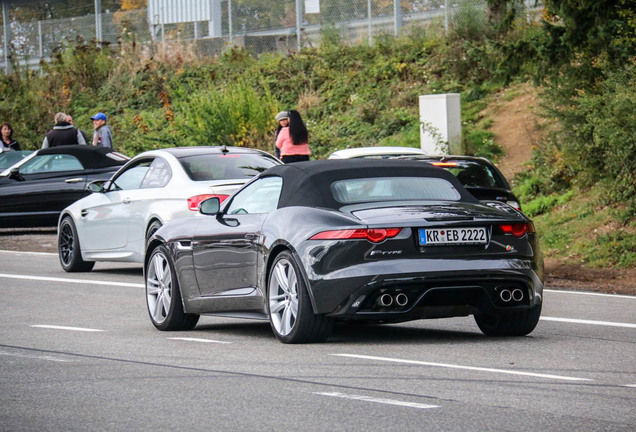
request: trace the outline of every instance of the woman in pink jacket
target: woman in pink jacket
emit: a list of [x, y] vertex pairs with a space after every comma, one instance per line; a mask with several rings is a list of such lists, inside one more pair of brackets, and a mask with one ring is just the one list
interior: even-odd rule
[[305, 125], [298, 111], [294, 110], [289, 110], [289, 122], [287, 127], [282, 127], [276, 139], [276, 147], [280, 150], [281, 160], [285, 163], [290, 163], [304, 161], [308, 161], [311, 154], [308, 143], [308, 133]]

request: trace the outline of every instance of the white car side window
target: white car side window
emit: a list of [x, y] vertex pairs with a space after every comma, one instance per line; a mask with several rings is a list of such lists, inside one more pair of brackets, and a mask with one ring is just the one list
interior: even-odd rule
[[130, 167], [116, 178], [115, 178], [112, 186], [109, 190], [127, 190], [140, 188], [142, 182], [153, 160], [144, 160], [135, 165]]
[[273, 211], [278, 207], [278, 203], [282, 187], [282, 178], [278, 177], [265, 177], [254, 182], [237, 194], [233, 199], [227, 209], [227, 214], [238, 214], [269, 213]]

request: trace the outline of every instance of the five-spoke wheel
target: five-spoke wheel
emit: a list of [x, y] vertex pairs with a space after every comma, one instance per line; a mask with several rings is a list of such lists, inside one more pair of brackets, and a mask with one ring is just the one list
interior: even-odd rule
[[188, 330], [194, 328], [200, 316], [193, 314], [186, 314], [183, 309], [179, 287], [167, 249], [163, 246], [158, 246], [152, 253], [147, 265], [145, 273], [146, 277], [146, 295], [148, 312], [153, 325], [160, 330]]
[[268, 284], [268, 307], [271, 326], [277, 338], [285, 343], [301, 343], [325, 341], [333, 327], [333, 320], [323, 315], [314, 314], [306, 287], [297, 264], [291, 253], [286, 251], [280, 253], [276, 258], [271, 269]]

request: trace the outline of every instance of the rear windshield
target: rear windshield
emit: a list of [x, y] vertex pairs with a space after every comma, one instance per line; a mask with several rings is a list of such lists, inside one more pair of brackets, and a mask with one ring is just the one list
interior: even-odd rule
[[450, 161], [457, 166], [444, 166], [443, 168], [455, 175], [462, 185], [469, 187], [478, 187], [495, 188], [508, 189], [508, 186], [505, 180], [495, 171], [487, 165], [471, 161], [465, 161], [457, 160], [458, 161]]
[[220, 154], [209, 154], [181, 157], [179, 161], [190, 178], [195, 181], [238, 179], [243, 179], [250, 178], [271, 167], [279, 164], [276, 159], [266, 154], [244, 153], [239, 154], [235, 153], [226, 155]]
[[461, 195], [453, 185], [445, 179], [430, 177], [379, 177], [377, 178], [359, 178], [336, 181], [332, 183], [331, 190], [336, 201], [345, 204], [350, 204], [366, 202], [401, 200], [431, 200], [454, 201], [460, 200]]

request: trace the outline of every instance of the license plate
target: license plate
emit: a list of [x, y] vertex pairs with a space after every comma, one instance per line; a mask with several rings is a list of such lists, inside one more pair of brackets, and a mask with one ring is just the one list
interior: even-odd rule
[[462, 245], [487, 244], [487, 232], [485, 227], [473, 227], [471, 228], [443, 228], [421, 229], [418, 230], [419, 238], [419, 244], [422, 246], [439, 245]]

